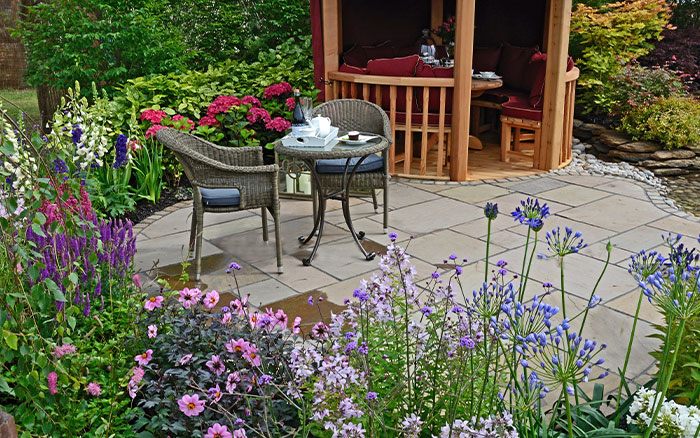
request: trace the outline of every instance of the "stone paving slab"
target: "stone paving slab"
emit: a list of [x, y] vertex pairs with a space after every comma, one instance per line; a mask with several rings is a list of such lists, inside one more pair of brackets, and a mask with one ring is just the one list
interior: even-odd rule
[[[700, 222], [693, 216], [671, 208], [654, 189], [641, 183], [614, 177], [554, 175], [548, 174], [533, 177], [454, 184], [391, 179], [389, 231], [399, 234], [398, 241], [412, 257], [417, 270], [416, 283], [423, 286], [433, 271], [452, 273], [454, 269], [442, 263], [452, 253], [469, 260], [463, 267], [461, 281], [467, 293], [479, 286], [484, 278], [487, 225], [482, 209], [486, 202], [497, 202], [501, 213], [492, 224], [490, 271], [498, 258], [507, 259], [512, 272], [520, 273], [527, 228], [512, 220], [509, 213], [527, 196], [537, 195], [549, 205], [552, 214], [540, 234], [536, 253], [548, 253], [543, 233], [558, 226], [581, 231], [589, 247], [566, 259], [567, 312], [584, 309], [589, 295], [607, 257], [606, 245], [609, 239], [613, 245], [610, 264], [596, 293], [604, 298], [604, 302], [590, 313], [586, 336], [608, 343], [606, 366], [613, 371], [621, 365], [639, 294], [636, 283], [626, 270], [630, 255], [641, 249], [662, 249], [660, 233], [669, 231], [686, 235], [691, 247], [700, 233]], [[296, 237], [311, 231], [311, 201], [282, 199], [281, 204], [284, 274], [276, 274], [274, 230], [270, 217], [270, 243], [263, 244], [259, 210], [232, 215], [205, 215], [202, 287], [223, 289], [231, 286], [231, 278], [223, 272], [227, 263], [237, 261], [245, 267], [237, 273], [243, 294], [250, 293], [253, 304], [282, 304], [293, 313], [309, 294], [325, 294], [330, 306], [341, 306], [362, 280], [378, 270], [376, 261], [365, 261], [348, 232], [338, 201], [329, 202], [323, 239], [312, 267], [302, 267], [301, 260], [311, 249], [310, 245], [300, 248]], [[176, 275], [187, 245], [191, 202], [183, 202], [138, 224], [136, 268], [145, 271], [158, 259], [166, 277]], [[629, 374], [643, 380], [653, 373], [653, 360], [647, 353], [658, 346], [657, 341], [646, 337], [653, 332], [652, 324], [661, 322], [660, 316], [644, 299]], [[371, 198], [353, 199], [351, 211], [356, 229], [366, 231], [366, 249], [383, 251], [390, 240], [382, 231], [382, 207], [375, 213]], [[548, 281], [556, 285], [547, 302], [557, 304], [560, 300], [558, 258], [534, 259], [527, 294], [543, 294], [542, 283]]]

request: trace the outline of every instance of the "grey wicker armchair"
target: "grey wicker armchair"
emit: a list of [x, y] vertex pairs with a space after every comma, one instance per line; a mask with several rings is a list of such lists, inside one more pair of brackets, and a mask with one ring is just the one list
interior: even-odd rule
[[[392, 144], [390, 119], [382, 108], [373, 103], [355, 99], [339, 99], [324, 103], [314, 108], [313, 116], [322, 115], [331, 119], [333, 126], [339, 127], [341, 131], [347, 131], [354, 130], [382, 135]], [[375, 213], [378, 209], [376, 189], [383, 188], [383, 229], [385, 234], [388, 230], [388, 183], [389, 177], [388, 168], [388, 150], [384, 150], [381, 156], [370, 156], [364, 161], [352, 180], [351, 190], [371, 190]], [[334, 160], [319, 160], [316, 165], [317, 172], [324, 187], [331, 190], [342, 189], [345, 159], [338, 159]], [[351, 159], [351, 165], [358, 160]], [[315, 216], [316, 203], [314, 203], [314, 214]]]
[[278, 165], [264, 165], [261, 147], [225, 147], [219, 146], [187, 133], [172, 129], [162, 129], [157, 132], [156, 136], [159, 141], [174, 152], [192, 185], [194, 202], [189, 248], [190, 252], [195, 249], [195, 280], [199, 281], [201, 272], [201, 255], [204, 212], [226, 213], [257, 208], [262, 208], [263, 241], [268, 242], [268, 227], [266, 210], [270, 211], [273, 217], [275, 226], [275, 238], [278, 272], [282, 273], [282, 247], [280, 235], [279, 171]]

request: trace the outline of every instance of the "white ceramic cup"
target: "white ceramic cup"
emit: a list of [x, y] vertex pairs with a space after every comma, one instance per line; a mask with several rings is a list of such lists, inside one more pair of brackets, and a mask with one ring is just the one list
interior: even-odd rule
[[313, 118], [311, 122], [313, 127], [317, 130], [319, 137], [326, 137], [330, 133], [331, 129], [331, 119], [327, 117], [319, 116]]

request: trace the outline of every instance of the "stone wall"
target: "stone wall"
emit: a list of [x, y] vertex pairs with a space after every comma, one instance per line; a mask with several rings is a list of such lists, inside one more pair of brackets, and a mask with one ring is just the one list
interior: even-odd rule
[[593, 154], [602, 159], [615, 162], [624, 161], [650, 170], [657, 176], [672, 176], [696, 173], [700, 170], [700, 145], [696, 146], [690, 145], [683, 148], [667, 150], [657, 143], [646, 141], [636, 141], [622, 133], [612, 130], [600, 125], [585, 123], [575, 119], [573, 134], [579, 141], [573, 146], [580, 151]]

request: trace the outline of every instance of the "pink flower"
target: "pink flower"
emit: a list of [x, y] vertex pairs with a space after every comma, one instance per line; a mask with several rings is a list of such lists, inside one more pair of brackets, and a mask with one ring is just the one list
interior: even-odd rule
[[253, 106], [254, 107], [260, 107], [261, 105], [260, 101], [256, 98], [254, 96], [246, 95], [248, 96], [244, 96], [241, 100], [242, 104], [249, 104]]
[[48, 374], [47, 378], [49, 390], [50, 394], [55, 394], [58, 392], [57, 389], [57, 376], [56, 372], [52, 372]]
[[61, 346], [57, 346], [53, 351], [52, 354], [58, 359], [65, 355], [72, 354], [76, 352], [76, 347], [70, 344], [65, 344]]
[[228, 111], [232, 106], [241, 106], [241, 100], [234, 96], [226, 96], [220, 95], [210, 104], [207, 110], [207, 115], [213, 117], [217, 114], [224, 113]]
[[219, 385], [218, 384], [214, 387], [213, 387], [208, 390], [209, 396], [209, 397], [213, 399], [217, 402], [221, 399], [223, 394], [222, 393]]
[[294, 321], [292, 327], [292, 332], [295, 334], [299, 334], [301, 330], [300, 326], [302, 321], [301, 317], [299, 317], [297, 316]]
[[256, 327], [260, 325], [260, 321], [261, 317], [259, 313], [255, 312], [249, 315], [249, 321], [251, 325], [251, 327]]
[[178, 362], [181, 365], [183, 365], [189, 362], [191, 359], [193, 355], [191, 354], [186, 354], [181, 357]]
[[284, 132], [291, 127], [291, 122], [281, 117], [276, 117], [269, 122], [265, 124], [265, 128], [271, 131]]
[[134, 357], [134, 360], [141, 366], [149, 365], [148, 364], [152, 358], [152, 354], [153, 350], [152, 349], [148, 349], [147, 351], [141, 354]]
[[244, 297], [243, 301], [236, 299], [230, 302], [230, 307], [232, 311], [236, 312], [238, 316], [242, 316], [245, 313], [247, 297]]
[[271, 117], [268, 111], [263, 108], [251, 107], [246, 116], [247, 119], [250, 124], [253, 124], [257, 122], [268, 123], [271, 121]]
[[149, 311], [153, 311], [156, 307], [157, 308], [161, 307], [164, 299], [163, 296], [157, 296], [153, 297], [154, 296], [147, 298], [144, 303], [144, 308]]
[[203, 400], [199, 401], [199, 395], [196, 394], [192, 395], [184, 395], [178, 402], [179, 409], [188, 417], [194, 416], [198, 416], [204, 409], [205, 401]]
[[244, 357], [252, 366], [259, 367], [261, 366], [261, 360], [260, 356], [257, 351], [255, 344], [254, 343], [248, 351], [244, 353]]
[[295, 99], [294, 97], [290, 97], [286, 99], [286, 104], [287, 106], [289, 111], [292, 111], [295, 107]]
[[142, 368], [138, 367], [134, 367], [132, 370], [133, 375], [132, 376], [130, 380], [132, 382], [136, 384], [140, 383], [142, 380], [145, 374], [145, 372]]
[[167, 116], [165, 112], [161, 110], [147, 109], [149, 110], [145, 110], [141, 113], [140, 120], [147, 120], [154, 124], [159, 124], [163, 118]]
[[155, 325], [149, 325], [148, 328], [148, 337], [150, 338], [154, 338], [157, 336], [158, 330], [157, 326]]
[[205, 296], [204, 303], [206, 307], [210, 309], [214, 308], [219, 301], [219, 295], [217, 291], [216, 290], [212, 290], [212, 291], [206, 294]]
[[[142, 147], [141, 143], [137, 140], [135, 139], [128, 142], [127, 146], [128, 148], [133, 151], [140, 150]], [[138, 274], [135, 274], [134, 277], [138, 277]], [[140, 283], [136, 286], [140, 288]]]
[[282, 82], [280, 83], [271, 85], [264, 90], [264, 97], [267, 99], [278, 96], [284, 95], [292, 92], [292, 88], [290, 84], [286, 82]]
[[99, 384], [95, 382], [92, 382], [87, 385], [86, 391], [91, 395], [97, 397], [101, 395], [101, 388]]
[[232, 318], [232, 316], [231, 312], [225, 312], [222, 317], [221, 323], [223, 324], [227, 324], [231, 322]]
[[127, 386], [127, 388], [129, 396], [133, 399], [136, 397], [136, 393], [138, 390], [138, 384], [132, 381], [130, 381]]
[[275, 312], [275, 317], [278, 323], [282, 329], [287, 329], [288, 317], [282, 309], [278, 309], [276, 313]]
[[227, 392], [229, 393], [233, 393], [237, 386], [237, 383], [241, 381], [241, 380], [240, 376], [238, 372], [233, 372], [235, 373], [230, 373], [227, 378], [226, 387]]
[[[180, 131], [189, 130], [193, 130], [195, 125], [195, 123], [190, 119], [186, 119], [186, 121], [182, 126], [178, 128]], [[171, 120], [175, 122], [182, 121], [180, 120], [185, 120], [184, 116], [178, 114], [172, 117]]]
[[318, 339], [319, 339], [323, 340], [328, 338], [328, 328], [323, 322], [319, 322], [312, 328], [312, 332], [314, 336]]
[[200, 298], [202, 294], [201, 290], [195, 288], [191, 289], [185, 288], [179, 292], [179, 296], [178, 301], [184, 306], [182, 307], [188, 308], [198, 303]]
[[209, 116], [205, 116], [200, 119], [199, 124], [201, 126], [216, 126], [220, 124], [220, 123], [215, 117]]
[[232, 339], [228, 341], [230, 342], [223, 344], [229, 353], [241, 352], [242, 353], [250, 350], [251, 347], [249, 342], [246, 341], [242, 338], [235, 341]]
[[214, 426], [208, 428], [208, 432], [204, 436], [204, 438], [232, 438], [232, 434], [230, 433], [225, 425], [220, 425], [219, 423], [215, 423]]
[[212, 355], [211, 360], [207, 361], [206, 364], [210, 371], [214, 373], [218, 376], [222, 374], [226, 369], [224, 364], [219, 355]]
[[141, 288], [142, 286], [141, 280], [139, 274], [135, 274], [132, 276], [132, 280], [134, 284], [137, 288]]
[[155, 136], [156, 132], [157, 132], [162, 129], [164, 129], [167, 127], [160, 125], [156, 124], [148, 128], [145, 134], [145, 138], [148, 139]]
[[238, 428], [240, 429], [234, 430], [232, 438], [247, 438], [247, 435], [244, 429], [242, 428]]

